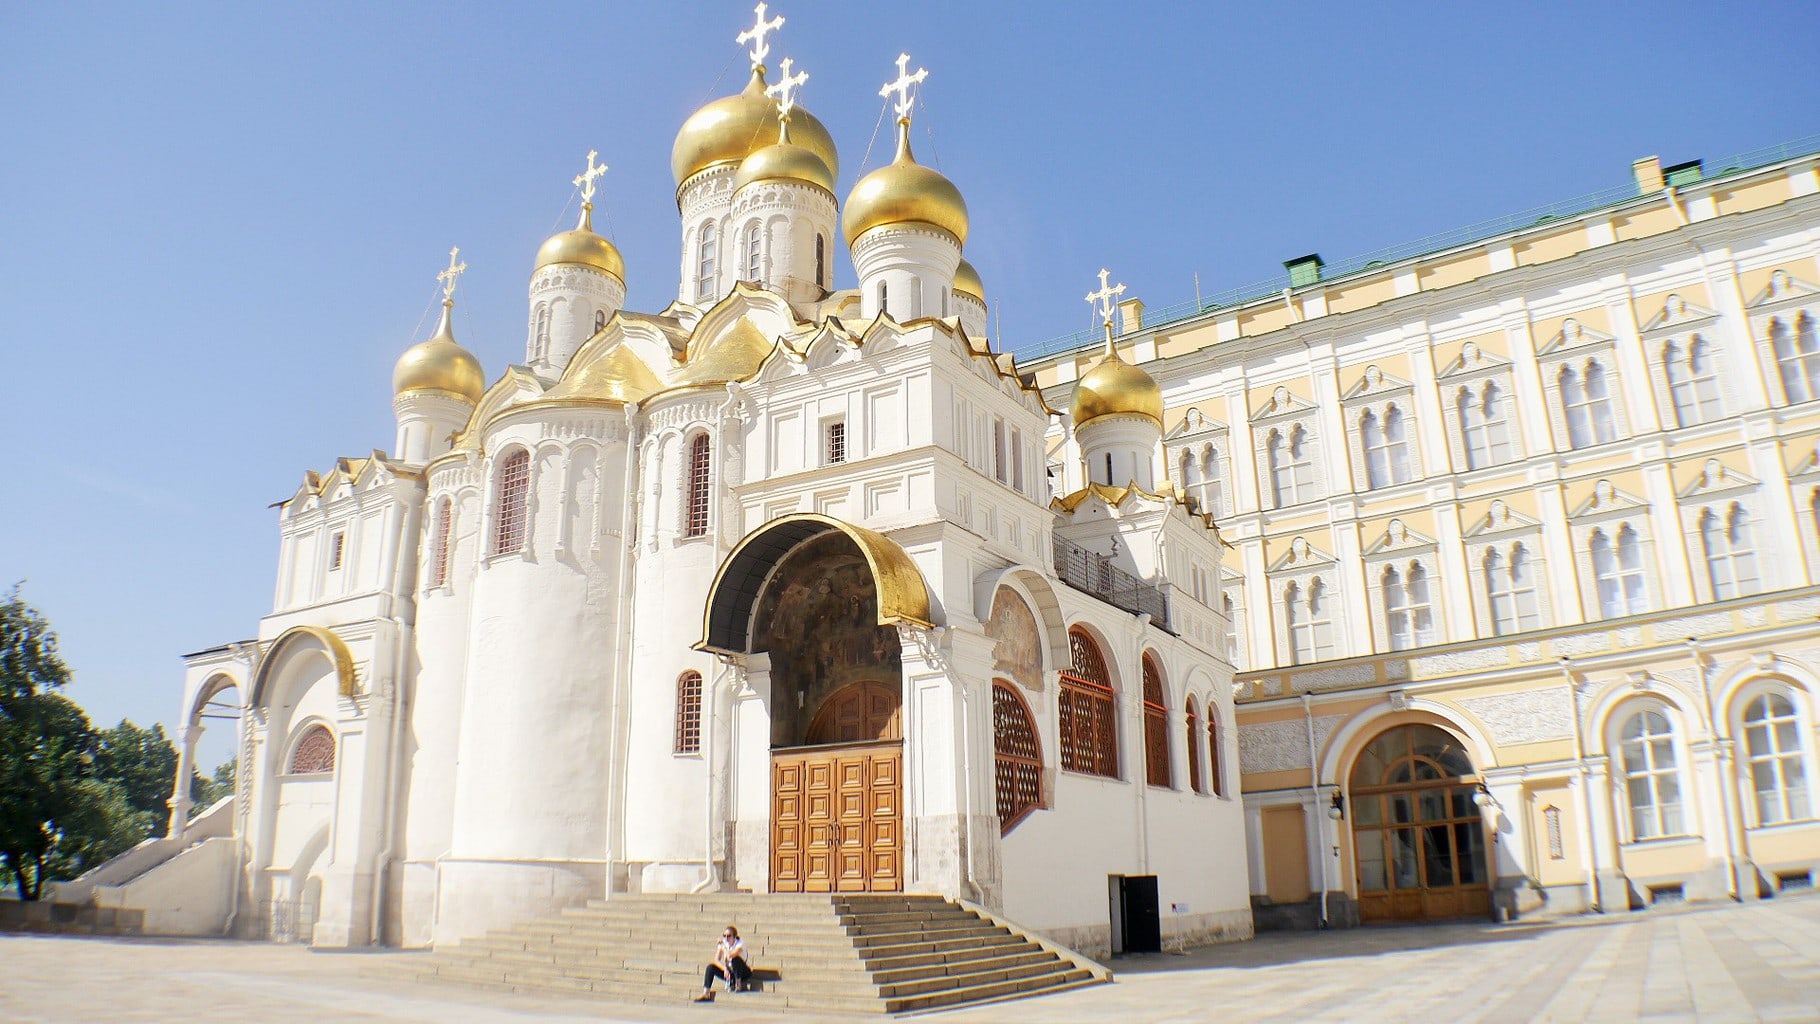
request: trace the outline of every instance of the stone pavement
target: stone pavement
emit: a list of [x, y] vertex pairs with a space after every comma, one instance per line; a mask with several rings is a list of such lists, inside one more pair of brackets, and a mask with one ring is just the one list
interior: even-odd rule
[[[1118, 984], [935, 1015], [954, 1024], [1008, 1020], [1090, 1024], [1130, 1021], [1345, 1021], [1504, 1022], [1527, 1021], [1820, 1021], [1820, 893], [1748, 905], [1676, 908], [1536, 925], [1461, 924], [1277, 935], [1189, 953], [1115, 960]], [[0, 936], [0, 1020], [13, 1024], [87, 1024], [91, 1022], [181, 1022], [185, 1024], [530, 1024], [696, 1021], [813, 1024], [850, 1019], [768, 1011], [763, 996], [723, 996], [712, 1006], [652, 1006], [632, 1006], [421, 985], [371, 976], [368, 967], [414, 954], [318, 954], [298, 947], [223, 941]]]

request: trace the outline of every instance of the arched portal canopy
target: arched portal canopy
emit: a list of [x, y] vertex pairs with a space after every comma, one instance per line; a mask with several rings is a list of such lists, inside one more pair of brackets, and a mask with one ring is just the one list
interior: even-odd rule
[[877, 588], [877, 625], [909, 624], [924, 628], [933, 627], [927, 584], [915, 562], [902, 547], [881, 534], [817, 513], [797, 513], [772, 520], [745, 536], [723, 562], [712, 585], [704, 611], [703, 638], [695, 648], [725, 654], [750, 653], [753, 610], [764, 584], [785, 556], [806, 542], [836, 531], [847, 536], [863, 554]]
[[300, 625], [286, 630], [274, 640], [264, 656], [254, 677], [247, 703], [248, 708], [262, 705], [273, 668], [290, 648], [298, 644], [314, 641], [331, 660], [336, 670], [338, 691], [341, 696], [352, 697], [355, 693], [355, 677], [353, 657], [345, 642], [331, 631], [318, 626]]

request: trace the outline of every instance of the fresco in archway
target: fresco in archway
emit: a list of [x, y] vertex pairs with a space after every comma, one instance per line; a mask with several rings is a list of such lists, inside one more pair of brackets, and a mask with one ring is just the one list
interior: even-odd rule
[[986, 628], [987, 635], [993, 639], [994, 674], [1006, 675], [1028, 690], [1041, 691], [1042, 685], [1041, 638], [1036, 618], [1022, 598], [1008, 587], [999, 587], [995, 593]]

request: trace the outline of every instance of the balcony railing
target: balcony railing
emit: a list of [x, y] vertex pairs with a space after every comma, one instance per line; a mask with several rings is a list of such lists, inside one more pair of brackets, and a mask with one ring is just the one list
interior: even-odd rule
[[1059, 536], [1053, 536], [1054, 565], [1057, 575], [1071, 587], [1133, 614], [1146, 614], [1158, 627], [1170, 632], [1168, 597], [1162, 590], [1135, 577], [1114, 565], [1111, 557], [1090, 551]]

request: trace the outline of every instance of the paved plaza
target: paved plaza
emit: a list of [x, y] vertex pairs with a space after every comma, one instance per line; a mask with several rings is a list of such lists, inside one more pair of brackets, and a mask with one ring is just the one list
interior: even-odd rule
[[[1742, 906], [1688, 907], [1536, 925], [1463, 924], [1278, 935], [1186, 954], [1120, 959], [1116, 985], [935, 1015], [952, 1022], [1023, 1021], [1094, 1024], [1129, 1021], [1413, 1021], [1436, 1022], [1591, 1021], [1820, 1021], [1820, 894]], [[677, 1006], [635, 1006], [430, 986], [375, 977], [372, 967], [414, 954], [323, 954], [291, 946], [215, 941], [0, 936], [0, 1020], [15, 1024], [146, 1022], [298, 1024], [520, 1024], [524, 1022], [702, 1021], [810, 1022], [854, 1019], [767, 1011], [762, 994], [693, 1007], [679, 991]]]

